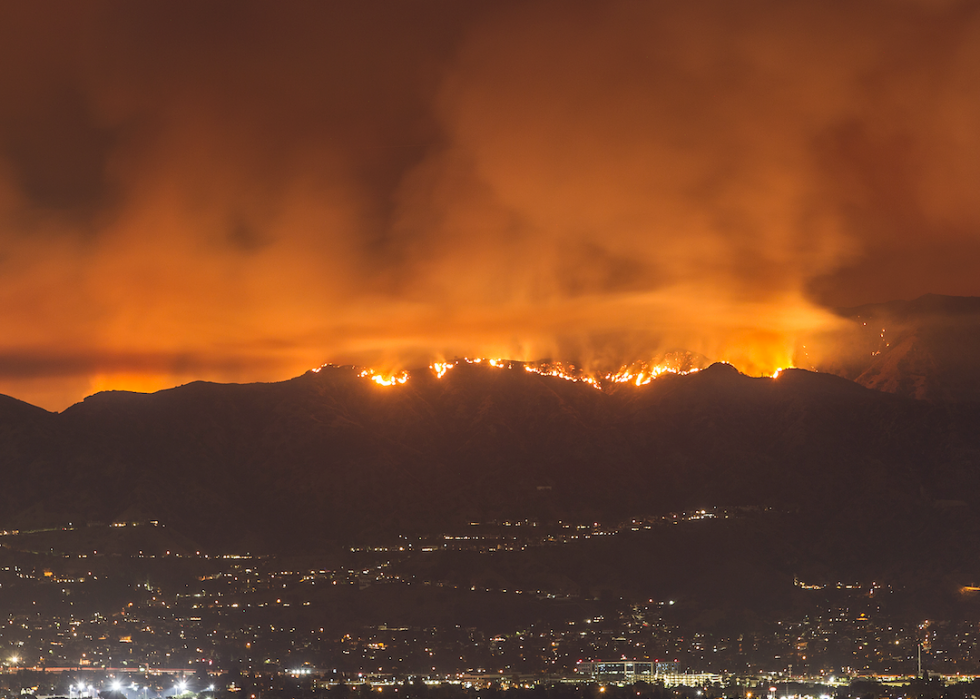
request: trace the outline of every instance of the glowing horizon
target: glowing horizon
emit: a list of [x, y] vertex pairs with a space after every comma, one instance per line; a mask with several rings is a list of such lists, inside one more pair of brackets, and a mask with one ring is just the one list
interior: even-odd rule
[[[451, 369], [462, 364], [481, 365], [496, 369], [519, 370], [543, 376], [556, 378], [575, 383], [581, 383], [600, 390], [619, 384], [629, 384], [637, 387], [644, 386], [663, 376], [670, 375], [683, 376], [697, 373], [711, 364], [719, 363], [734, 366], [724, 361], [704, 362], [700, 366], [691, 364], [686, 368], [678, 368], [677, 362], [665, 361], [655, 364], [641, 361], [622, 366], [618, 370], [601, 373], [588, 372], [574, 365], [552, 360], [540, 360], [532, 362], [510, 359], [478, 357], [459, 357], [449, 361], [435, 362], [426, 367], [419, 367], [389, 371], [366, 368], [354, 365], [342, 365], [327, 363], [308, 370], [317, 374], [326, 369], [345, 369], [380, 386], [387, 387], [404, 385], [409, 382], [415, 372], [429, 371], [438, 380], [446, 376]], [[782, 372], [794, 366], [776, 368], [771, 374], [758, 376], [760, 378], [777, 378]]]

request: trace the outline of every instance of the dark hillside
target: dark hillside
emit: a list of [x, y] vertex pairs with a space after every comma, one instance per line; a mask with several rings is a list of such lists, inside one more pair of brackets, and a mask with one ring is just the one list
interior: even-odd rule
[[589, 386], [522, 371], [461, 363], [440, 380], [427, 370], [416, 371], [404, 386], [379, 387], [348, 368], [332, 367], [282, 383], [246, 385], [193, 384], [149, 395], [114, 392], [98, 394], [56, 416], [13, 403], [1, 422], [4, 490], [0, 527], [30, 526], [156, 518], [207, 549], [315, 550], [347, 541], [368, 541], [414, 531], [441, 531], [470, 522], [506, 518], [612, 520], [701, 506], [756, 505], [826, 512], [859, 505], [872, 519], [888, 512], [929, 508], [934, 501], [961, 500], [973, 513], [978, 503], [976, 455], [980, 449], [975, 417], [968, 407], [943, 407], [869, 390], [833, 376], [788, 369], [775, 379], [747, 378], [725, 364], [686, 376], [666, 376], [642, 388], [623, 384], [603, 393]]

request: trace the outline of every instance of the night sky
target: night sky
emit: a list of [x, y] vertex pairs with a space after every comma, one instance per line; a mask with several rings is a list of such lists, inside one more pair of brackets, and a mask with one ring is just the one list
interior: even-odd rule
[[153, 390], [193, 380], [248, 381], [284, 379], [326, 362], [402, 367], [460, 355], [617, 364], [680, 346], [759, 374], [785, 364], [801, 339], [839, 323], [828, 309], [936, 293], [980, 296], [980, 4], [971, 1], [796, 2], [410, 2], [6, 3], [0, 6], [0, 392], [57, 410], [103, 388]]

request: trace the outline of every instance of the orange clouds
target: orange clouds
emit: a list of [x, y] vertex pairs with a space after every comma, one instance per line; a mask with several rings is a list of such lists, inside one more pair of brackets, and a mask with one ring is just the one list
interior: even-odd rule
[[42, 10], [5, 10], [0, 22], [0, 89], [12, 97], [0, 109], [0, 391], [59, 409], [97, 388], [165, 386], [198, 378], [245, 381], [285, 378], [327, 361], [402, 365], [465, 354], [617, 364], [681, 346], [762, 374], [791, 361], [804, 339], [837, 323], [823, 304], [850, 304], [932, 292], [980, 294], [970, 260], [978, 249], [979, 101], [975, 94], [980, 20], [970, 4], [722, 4], [424, 3], [381, 8], [215, 4], [206, 8], [95, 3], [50, 23]]

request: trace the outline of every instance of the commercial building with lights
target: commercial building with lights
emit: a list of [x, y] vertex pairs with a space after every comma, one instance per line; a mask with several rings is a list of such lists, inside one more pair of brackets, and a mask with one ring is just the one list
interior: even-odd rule
[[628, 684], [638, 680], [655, 681], [666, 675], [680, 675], [680, 666], [678, 661], [619, 660], [594, 660], [590, 661], [579, 662], [576, 667], [576, 673], [586, 675], [599, 682], [623, 682]]
[[681, 674], [679, 661], [624, 660], [604, 660], [582, 661], [576, 665], [576, 675], [585, 676], [597, 683], [627, 685], [640, 681], [662, 684], [667, 687], [680, 685], [699, 686], [721, 680], [721, 676], [709, 673]]

